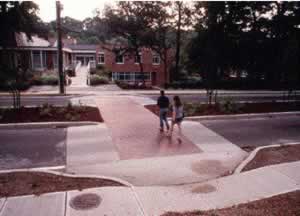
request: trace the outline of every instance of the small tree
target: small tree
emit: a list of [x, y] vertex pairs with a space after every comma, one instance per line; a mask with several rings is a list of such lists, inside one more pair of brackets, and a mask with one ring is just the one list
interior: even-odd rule
[[138, 57], [143, 48], [148, 48], [148, 43], [149, 35], [151, 35], [150, 26], [151, 22], [149, 18], [149, 14], [151, 13], [151, 2], [140, 2], [118, 2], [116, 8], [108, 8], [105, 13], [106, 21], [110, 31], [112, 37], [120, 37], [124, 40], [123, 44], [118, 45], [114, 45], [112, 50], [115, 54], [126, 55], [132, 57], [136, 57], [140, 60], [138, 62], [142, 76], [143, 85], [145, 83], [144, 76], [144, 72], [143, 61]]
[[43, 23], [37, 15], [38, 7], [34, 2], [30, 1], [25, 1], [21, 2], [17, 1], [0, 1], [0, 24], [1, 28], [0, 41], [0, 45], [2, 48], [2, 60], [0, 68], [0, 73], [5, 73], [12, 90], [16, 107], [20, 107], [20, 90], [26, 74], [28, 70], [28, 65], [15, 65], [14, 62], [10, 61], [10, 56], [17, 54], [12, 50], [6, 48], [13, 48], [17, 46], [16, 35], [14, 34], [24, 32], [30, 40], [33, 33], [42, 33], [45, 31]]

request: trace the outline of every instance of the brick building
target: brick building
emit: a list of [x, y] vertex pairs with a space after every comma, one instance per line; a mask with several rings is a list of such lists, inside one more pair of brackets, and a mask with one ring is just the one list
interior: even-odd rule
[[[63, 64], [65, 68], [72, 63], [80, 61], [83, 66], [87, 65], [91, 61], [95, 61], [96, 65], [102, 65], [112, 71], [112, 80], [115, 81], [117, 80], [130, 83], [138, 83], [145, 80], [147, 85], [156, 85], [161, 86], [169, 82], [169, 69], [172, 62], [172, 58], [171, 51], [168, 52], [166, 60], [167, 64], [165, 66], [164, 62], [157, 53], [150, 49], [142, 48], [138, 56], [130, 54], [119, 55], [112, 51], [115, 44], [99, 44], [95, 45], [77, 44], [75, 39], [63, 39]], [[16, 34], [17, 47], [7, 48], [12, 52], [9, 52], [10, 57], [8, 58], [12, 67], [22, 64], [26, 64], [32, 71], [40, 71], [57, 68], [57, 43], [55, 39], [46, 40], [33, 35], [30, 41], [24, 33]], [[0, 48], [0, 60], [1, 58], [1, 46]], [[141, 70], [141, 64], [143, 69], [143, 73]]]
[[[141, 48], [138, 56], [129, 53], [122, 55], [118, 55], [112, 51], [112, 45], [99, 45], [97, 50], [96, 63], [98, 65], [102, 65], [106, 67], [112, 71], [112, 79], [130, 83], [134, 83], [141, 82], [143, 79], [149, 85], [156, 85], [161, 86], [169, 81], [169, 70], [172, 59], [169, 51], [167, 62], [166, 68], [164, 62], [161, 58], [157, 53], [150, 49], [145, 48]], [[141, 73], [141, 65], [143, 69]]]

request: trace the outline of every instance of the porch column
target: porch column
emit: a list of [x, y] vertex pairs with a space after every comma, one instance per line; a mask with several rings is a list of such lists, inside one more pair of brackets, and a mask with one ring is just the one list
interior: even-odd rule
[[43, 69], [43, 61], [42, 50], [40, 50], [40, 61], [41, 69]]
[[30, 53], [31, 57], [31, 69], [34, 69], [33, 58], [33, 51], [31, 49]]

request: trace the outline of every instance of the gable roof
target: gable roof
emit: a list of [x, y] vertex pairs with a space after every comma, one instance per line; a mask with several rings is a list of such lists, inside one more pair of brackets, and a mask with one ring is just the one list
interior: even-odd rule
[[71, 44], [64, 46], [72, 50], [85, 50], [92, 51], [96, 51], [96, 50], [98, 46], [99, 45], [85, 44]]
[[21, 32], [22, 33], [15, 33], [15, 34], [16, 39], [17, 47], [50, 47], [50, 42], [44, 39], [37, 36], [31, 36], [31, 39], [29, 39], [25, 33]]

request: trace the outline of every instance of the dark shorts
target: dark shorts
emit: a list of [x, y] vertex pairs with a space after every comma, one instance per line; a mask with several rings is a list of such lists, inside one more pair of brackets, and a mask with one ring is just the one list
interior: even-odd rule
[[173, 120], [173, 123], [181, 123], [183, 119], [182, 117], [180, 118], [176, 118], [174, 122]]

